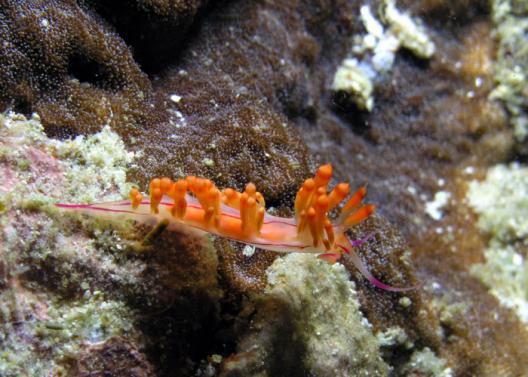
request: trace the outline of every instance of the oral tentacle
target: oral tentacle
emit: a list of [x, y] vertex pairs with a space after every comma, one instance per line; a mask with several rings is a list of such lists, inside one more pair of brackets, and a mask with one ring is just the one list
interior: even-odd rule
[[[359, 256], [352, 248], [347, 248], [341, 244], [337, 245], [342, 249], [343, 253], [348, 255], [348, 256], [355, 266], [367, 280], [377, 287], [384, 290], [394, 292], [404, 292], [416, 289], [416, 286], [406, 287], [396, 287], [386, 284], [375, 278], [372, 274], [368, 269], [365, 263], [361, 260]], [[361, 240], [353, 241], [346, 237], [347, 240], [351, 246], [351, 247], [355, 244], [363, 245], [369, 239], [373, 237], [371, 235]]]

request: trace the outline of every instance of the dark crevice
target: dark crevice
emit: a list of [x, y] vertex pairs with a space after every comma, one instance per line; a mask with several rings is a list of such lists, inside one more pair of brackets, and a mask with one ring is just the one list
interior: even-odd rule
[[354, 133], [360, 136], [366, 136], [369, 130], [369, 123], [368, 121], [369, 113], [358, 108], [352, 101], [350, 94], [342, 91], [338, 91], [332, 97], [330, 106], [335, 114], [347, 124]]
[[23, 114], [26, 116], [30, 116], [31, 115], [33, 111], [33, 107], [32, 102], [30, 99], [22, 97], [18, 97], [14, 99], [12, 107], [13, 111]]
[[87, 3], [95, 9], [97, 13], [111, 25], [125, 42], [130, 46], [135, 60], [144, 72], [151, 76], [158, 74], [168, 67], [173, 64], [182, 51], [182, 46], [189, 35], [193, 35], [202, 23], [202, 19], [207, 10], [205, 6], [199, 4], [196, 13], [191, 13], [195, 10], [188, 10], [189, 14], [181, 15], [174, 11], [170, 14], [156, 14], [155, 10], [142, 9], [136, 3], [124, 0], [106, 1], [88, 0]]
[[426, 59], [418, 57], [414, 53], [407, 49], [403, 48], [397, 51], [399, 52], [396, 54], [395, 65], [401, 64], [400, 60], [406, 63], [411, 66], [413, 66], [425, 71], [429, 68], [430, 63], [430, 59]]
[[295, 89], [292, 90], [288, 88], [282, 88], [276, 91], [276, 98], [280, 104], [280, 108], [287, 118], [295, 122], [296, 118], [301, 118], [306, 119], [309, 123], [314, 124], [317, 122], [317, 108], [312, 104], [308, 103], [306, 96], [307, 96], [307, 92], [299, 93], [294, 93]]
[[[111, 77], [108, 73], [105, 68], [98, 63], [85, 56], [79, 54], [75, 54], [69, 58], [68, 67], [68, 73], [71, 77], [76, 79], [81, 83], [87, 83], [96, 87], [104, 89], [108, 89], [108, 83], [112, 83]], [[115, 90], [119, 88], [111, 88]]]
[[144, 352], [157, 371], [157, 376], [183, 376], [192, 375], [201, 361], [206, 359], [210, 354], [219, 353], [217, 349], [218, 345], [213, 336], [218, 330], [218, 315], [215, 302], [206, 294], [198, 292], [186, 292], [179, 297], [165, 309], [152, 314], [152, 308], [139, 322], [139, 328], [148, 340]]

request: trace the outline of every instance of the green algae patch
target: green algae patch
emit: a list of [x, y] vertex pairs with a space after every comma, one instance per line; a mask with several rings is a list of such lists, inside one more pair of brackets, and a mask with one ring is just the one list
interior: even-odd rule
[[392, 347], [399, 346], [403, 345], [406, 349], [412, 349], [414, 346], [413, 342], [410, 340], [404, 329], [398, 326], [392, 326], [383, 331], [377, 332], [376, 336], [379, 343], [380, 347]]
[[421, 350], [415, 351], [412, 355], [410, 361], [403, 366], [402, 371], [402, 375], [409, 376], [414, 376], [416, 375], [430, 377], [449, 377], [453, 376], [452, 370], [446, 366], [446, 361], [438, 357], [427, 347]]
[[[42, 194], [40, 201], [48, 197], [48, 204], [57, 198], [78, 202], [93, 201], [97, 199], [114, 200], [122, 198], [126, 188], [126, 170], [134, 158], [134, 154], [127, 151], [121, 138], [108, 127], [104, 127], [101, 131], [89, 137], [79, 136], [73, 139], [63, 140], [49, 139], [45, 134], [39, 116], [35, 113], [29, 120], [18, 113], [0, 114], [0, 124], [1, 148], [6, 151], [2, 160], [12, 171], [14, 184], [5, 190], [14, 193], [13, 200], [18, 203], [29, 194]], [[22, 169], [19, 161], [26, 161]]]
[[482, 281], [499, 300], [503, 305], [513, 309], [524, 323], [528, 325], [528, 262], [526, 258], [526, 252], [528, 244], [528, 182], [528, 168], [516, 163], [508, 165], [499, 165], [490, 169], [485, 180], [481, 182], [471, 182], [468, 194], [468, 200], [470, 205], [479, 215], [478, 225], [482, 231], [490, 235], [491, 239], [489, 244], [485, 251], [486, 263], [471, 266], [470, 272]]
[[[39, 308], [38, 317], [32, 317], [18, 322], [4, 323], [4, 330], [0, 338], [3, 346], [0, 355], [0, 374], [5, 377], [27, 375], [34, 376], [45, 375], [50, 371], [57, 373], [66, 373], [68, 360], [74, 358], [89, 345], [103, 342], [114, 336], [121, 335], [133, 336], [133, 319], [129, 311], [122, 303], [112, 300], [106, 300], [102, 294], [96, 292], [92, 295], [78, 301], [64, 302], [56, 302], [51, 296], [39, 301], [36, 296], [19, 291], [16, 298], [11, 292], [2, 294], [2, 302], [11, 302], [8, 306], [15, 311], [8, 313], [5, 307], [2, 314], [16, 315], [16, 311], [29, 310], [31, 306]], [[41, 294], [40, 299], [44, 298]]]
[[526, 239], [528, 235], [528, 184], [528, 168], [516, 163], [509, 165], [497, 165], [489, 170], [486, 179], [482, 182], [475, 181], [470, 183], [468, 195], [469, 204], [479, 215], [478, 225], [483, 231], [504, 242]]
[[513, 309], [521, 320], [528, 326], [528, 263], [525, 254], [521, 254], [515, 246], [507, 245], [492, 241], [485, 251], [486, 262], [482, 264], [478, 264], [471, 266], [470, 270], [472, 274], [478, 278], [489, 288], [491, 293], [498, 298], [502, 305]]
[[64, 353], [72, 354], [77, 351], [78, 343], [74, 340], [83, 340], [80, 342], [97, 343], [114, 336], [132, 333], [133, 318], [129, 310], [120, 302], [113, 300], [106, 300], [101, 292], [96, 291], [89, 297], [79, 301], [70, 302], [63, 305], [53, 305], [48, 311], [46, 320], [38, 324], [37, 335], [56, 351], [58, 347], [62, 348]]
[[380, 356], [377, 338], [373, 335], [369, 324], [360, 311], [354, 283], [349, 280], [349, 275], [343, 265], [339, 264], [332, 265], [320, 260], [316, 256], [299, 253], [277, 259], [267, 270], [268, 286], [265, 291], [265, 299], [282, 300], [289, 305], [295, 325], [295, 334], [304, 345], [306, 352], [303, 362], [306, 369], [314, 376], [324, 376], [330, 374], [337, 376], [353, 375], [358, 376], [377, 375], [381, 376], [388, 374], [388, 367]]
[[68, 190], [73, 199], [80, 202], [93, 201], [104, 195], [106, 200], [120, 199], [127, 194], [126, 169], [133, 159], [135, 154], [126, 151], [124, 144], [120, 137], [108, 127], [104, 127], [101, 131], [88, 137], [78, 136], [74, 139], [63, 141], [54, 140], [50, 145], [50, 152], [62, 161], [68, 183]]
[[517, 139], [522, 142], [528, 135], [528, 115], [526, 111], [528, 103], [528, 91], [526, 83], [528, 79], [528, 8], [526, 1], [494, 0], [492, 4], [492, 17], [495, 25], [494, 34], [498, 42], [497, 61], [495, 67], [495, 75], [496, 87], [490, 94], [490, 98], [501, 100], [509, 111]]

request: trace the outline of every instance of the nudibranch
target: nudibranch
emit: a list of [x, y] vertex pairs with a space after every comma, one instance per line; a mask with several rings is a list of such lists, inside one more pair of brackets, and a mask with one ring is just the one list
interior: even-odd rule
[[369, 217], [375, 210], [374, 204], [362, 204], [367, 191], [365, 186], [360, 188], [344, 203], [336, 220], [332, 222], [327, 215], [349, 196], [350, 188], [349, 183], [339, 183], [328, 193], [328, 185], [332, 176], [332, 165], [326, 164], [318, 168], [314, 177], [306, 179], [296, 195], [294, 207], [295, 213], [294, 218], [286, 218], [270, 215], [266, 211], [264, 198], [253, 183], [247, 184], [243, 193], [230, 188], [220, 191], [211, 180], [194, 176], [190, 176], [174, 181], [167, 177], [152, 179], [149, 185], [149, 194], [147, 198], [135, 188], [131, 189], [128, 200], [91, 204], [56, 204], [61, 208], [79, 211], [101, 217], [121, 219], [130, 218], [140, 223], [155, 224], [161, 221], [168, 223], [168, 229], [174, 229], [182, 225], [198, 231], [210, 233], [259, 248], [279, 252], [295, 252], [316, 253], [321, 258], [333, 264], [346, 253], [358, 269], [371, 283], [380, 288], [390, 291], [405, 291], [413, 288], [397, 288], [382, 283], [373, 276], [353, 249], [363, 244], [366, 240], [350, 240], [345, 234], [347, 230]]

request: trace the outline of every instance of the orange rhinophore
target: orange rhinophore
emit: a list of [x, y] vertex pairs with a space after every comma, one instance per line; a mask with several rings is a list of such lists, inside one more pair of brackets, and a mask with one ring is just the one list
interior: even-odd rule
[[348, 183], [339, 183], [331, 191], [327, 190], [332, 177], [332, 166], [327, 164], [318, 168], [313, 178], [306, 179], [296, 195], [294, 206], [295, 218], [282, 218], [266, 213], [264, 197], [253, 183], [248, 183], [242, 193], [230, 188], [220, 191], [211, 180], [194, 176], [190, 176], [174, 181], [167, 177], [152, 179], [149, 185], [149, 194], [146, 198], [135, 188], [129, 191], [129, 200], [106, 203], [90, 204], [57, 204], [58, 207], [91, 213], [101, 216], [130, 218], [142, 223], [167, 222], [169, 230], [182, 225], [192, 229], [213, 234], [260, 248], [280, 252], [306, 252], [319, 254], [322, 259], [334, 263], [344, 254], [348, 255], [356, 266], [372, 283], [381, 288], [393, 291], [404, 291], [413, 288], [396, 288], [383, 284], [373, 277], [353, 249], [363, 244], [367, 240], [351, 241], [344, 232], [371, 216], [375, 209], [373, 204], [361, 205], [366, 193], [366, 187], [361, 187], [345, 203], [334, 221], [328, 216], [349, 196], [350, 187]]

